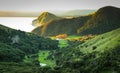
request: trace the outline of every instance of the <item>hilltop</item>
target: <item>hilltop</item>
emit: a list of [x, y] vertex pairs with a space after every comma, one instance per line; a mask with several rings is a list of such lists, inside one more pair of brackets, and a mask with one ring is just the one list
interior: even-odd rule
[[61, 18], [51, 13], [47, 12], [43, 12], [38, 18], [32, 21], [32, 25], [36, 26], [40, 26], [50, 21], [57, 20]]
[[101, 34], [115, 29], [120, 27], [120, 20], [119, 22], [120, 16], [120, 8], [118, 8], [110, 6], [105, 6], [107, 7], [103, 7], [98, 10], [98, 11], [93, 14], [91, 18], [87, 21], [83, 27], [79, 28], [78, 33], [83, 35], [90, 34]]

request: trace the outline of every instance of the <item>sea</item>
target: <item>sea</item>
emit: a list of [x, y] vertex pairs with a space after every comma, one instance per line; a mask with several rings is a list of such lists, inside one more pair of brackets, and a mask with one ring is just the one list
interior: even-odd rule
[[32, 26], [32, 21], [38, 17], [0, 17], [0, 24], [14, 29], [23, 31], [27, 32], [31, 32], [35, 27], [36, 26]]

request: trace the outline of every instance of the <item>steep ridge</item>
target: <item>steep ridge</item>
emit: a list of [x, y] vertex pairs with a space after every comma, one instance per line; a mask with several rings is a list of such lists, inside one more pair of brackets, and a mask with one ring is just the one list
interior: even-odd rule
[[84, 23], [92, 16], [85, 16], [81, 17], [71, 18], [66, 18], [58, 20], [50, 21], [45, 24], [34, 29], [32, 32], [38, 34], [38, 35], [49, 36], [54, 36], [60, 34], [64, 34], [62, 33], [66, 34], [71, 35], [77, 34], [77, 29], [84, 25]]
[[76, 34], [81, 35], [96, 34], [100, 34], [111, 31], [112, 30], [116, 29], [120, 27], [120, 20], [119, 22], [120, 16], [120, 8], [118, 8], [110, 6], [105, 6], [107, 7], [103, 7], [98, 10], [98, 11], [93, 14], [92, 14], [85, 16], [78, 17], [74, 18], [66, 18], [58, 20], [50, 20], [43, 25], [36, 28], [31, 32], [38, 34], [39, 35], [48, 36], [52, 36], [60, 34], [61, 34], [65, 33], [63, 34], [74, 35], [78, 35]]
[[47, 12], [43, 12], [38, 18], [32, 21], [32, 25], [37, 26], [41, 26], [41, 25], [53, 20], [57, 20], [61, 18], [51, 13]]
[[120, 8], [118, 8], [110, 6], [105, 6], [107, 7], [103, 7], [101, 8], [94, 14], [92, 16], [85, 24], [85, 25], [78, 30], [78, 33], [83, 35], [92, 34], [101, 34], [115, 29], [120, 27]]

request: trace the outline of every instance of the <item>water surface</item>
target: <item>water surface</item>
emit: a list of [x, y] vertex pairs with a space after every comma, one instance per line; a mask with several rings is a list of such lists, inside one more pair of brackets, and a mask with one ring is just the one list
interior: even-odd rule
[[32, 20], [33, 20], [37, 17], [0, 17], [0, 24], [7, 26], [11, 28], [14, 28], [15, 29], [24, 31], [29, 32], [31, 31], [36, 27], [32, 26]]

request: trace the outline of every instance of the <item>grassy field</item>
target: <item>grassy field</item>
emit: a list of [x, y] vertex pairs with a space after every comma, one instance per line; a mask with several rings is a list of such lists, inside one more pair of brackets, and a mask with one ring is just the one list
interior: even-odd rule
[[55, 61], [53, 60], [47, 59], [49, 55], [49, 52], [51, 51], [41, 50], [40, 50], [38, 54], [39, 56], [38, 60], [39, 60], [40, 63], [43, 63], [47, 65], [47, 66], [54, 67], [55, 65]]
[[75, 35], [71, 35], [66, 38], [68, 39], [76, 39], [82, 37], [80, 36]]
[[68, 41], [69, 40], [61, 39], [63, 40], [59, 40], [59, 45], [58, 45], [60, 48], [69, 46]]
[[46, 64], [46, 66], [54, 67], [55, 65], [55, 61], [51, 59], [48, 59], [48, 58], [50, 51], [48, 50], [40, 50], [38, 54], [34, 54], [25, 56], [25, 59], [23, 61], [26, 63], [34, 63], [35, 60], [37, 60], [41, 63]]

